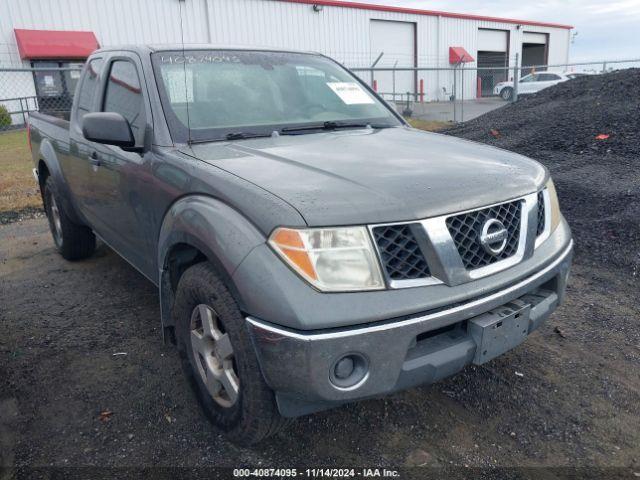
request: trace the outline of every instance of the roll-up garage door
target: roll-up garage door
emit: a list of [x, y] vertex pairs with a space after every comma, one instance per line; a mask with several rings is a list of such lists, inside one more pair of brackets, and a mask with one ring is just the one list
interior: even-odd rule
[[528, 67], [537, 66], [536, 70], [546, 70], [546, 68], [539, 66], [548, 64], [548, 33], [528, 32], [523, 32], [522, 49], [522, 75], [530, 73], [533, 69]]
[[481, 69], [478, 72], [479, 86], [481, 90], [481, 96], [487, 96], [492, 95], [494, 86], [499, 82], [506, 80], [508, 75], [507, 68], [508, 67], [509, 35], [508, 31], [503, 30], [485, 29], [478, 29], [478, 51], [477, 53], [478, 65]]
[[503, 30], [479, 29], [478, 34], [478, 51], [501, 52], [507, 52], [508, 48], [508, 32]]
[[[415, 23], [393, 21], [371, 20], [370, 27], [370, 43], [371, 61], [375, 60], [382, 52], [383, 56], [376, 67], [416, 67], [415, 37], [416, 27]], [[397, 95], [395, 99], [400, 99], [400, 94], [404, 94], [409, 91], [415, 93], [415, 73], [411, 71], [396, 72], [395, 76], [390, 72], [375, 72], [375, 79], [380, 93], [391, 94], [395, 91]], [[392, 95], [385, 95], [390, 100]]]
[[523, 34], [523, 43], [536, 44], [547, 44], [547, 34], [543, 33], [525, 32]]

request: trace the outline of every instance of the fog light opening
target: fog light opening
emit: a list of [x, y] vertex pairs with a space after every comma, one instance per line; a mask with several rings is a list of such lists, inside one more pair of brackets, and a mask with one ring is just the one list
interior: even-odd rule
[[334, 371], [336, 378], [341, 379], [345, 379], [349, 377], [353, 372], [355, 365], [352, 357], [348, 356], [339, 360], [336, 365]]
[[340, 389], [352, 389], [357, 388], [365, 381], [368, 376], [368, 362], [363, 355], [355, 353], [351, 353], [342, 356], [334, 363], [330, 370], [330, 380], [333, 385]]

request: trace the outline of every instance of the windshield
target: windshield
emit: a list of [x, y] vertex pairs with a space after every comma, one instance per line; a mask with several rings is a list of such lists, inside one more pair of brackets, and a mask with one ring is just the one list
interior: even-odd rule
[[[153, 53], [153, 63], [164, 109], [173, 138], [176, 142], [221, 140], [226, 138], [270, 134], [274, 131], [290, 132], [298, 127], [344, 126], [351, 124], [369, 125], [378, 128], [402, 125], [397, 117], [358, 80], [337, 63], [320, 55], [280, 52], [228, 50], [190, 50]], [[300, 130], [296, 133], [314, 133], [314, 128]]]

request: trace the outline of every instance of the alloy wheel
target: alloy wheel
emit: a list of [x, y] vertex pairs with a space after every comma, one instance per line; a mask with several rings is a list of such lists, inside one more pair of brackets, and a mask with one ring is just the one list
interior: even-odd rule
[[233, 348], [229, 335], [225, 331], [215, 310], [208, 305], [200, 304], [194, 308], [191, 316], [190, 331], [190, 336], [193, 353], [197, 369], [201, 379], [214, 401], [224, 408], [229, 408], [237, 402], [239, 396], [240, 382], [237, 374]]
[[54, 197], [51, 193], [49, 196], [49, 209], [50, 213], [49, 217], [49, 221], [54, 238], [55, 243], [61, 248], [63, 240], [62, 232], [62, 228], [60, 212]]

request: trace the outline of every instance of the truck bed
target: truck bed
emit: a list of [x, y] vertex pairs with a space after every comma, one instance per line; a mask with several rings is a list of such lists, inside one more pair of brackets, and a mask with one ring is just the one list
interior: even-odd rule
[[[69, 137], [70, 121], [54, 116], [38, 112], [31, 112], [29, 115], [29, 124], [32, 143], [39, 144], [45, 138], [51, 142], [53, 147], [57, 152], [61, 150], [66, 151], [69, 147]], [[33, 153], [38, 151], [34, 144]]]

